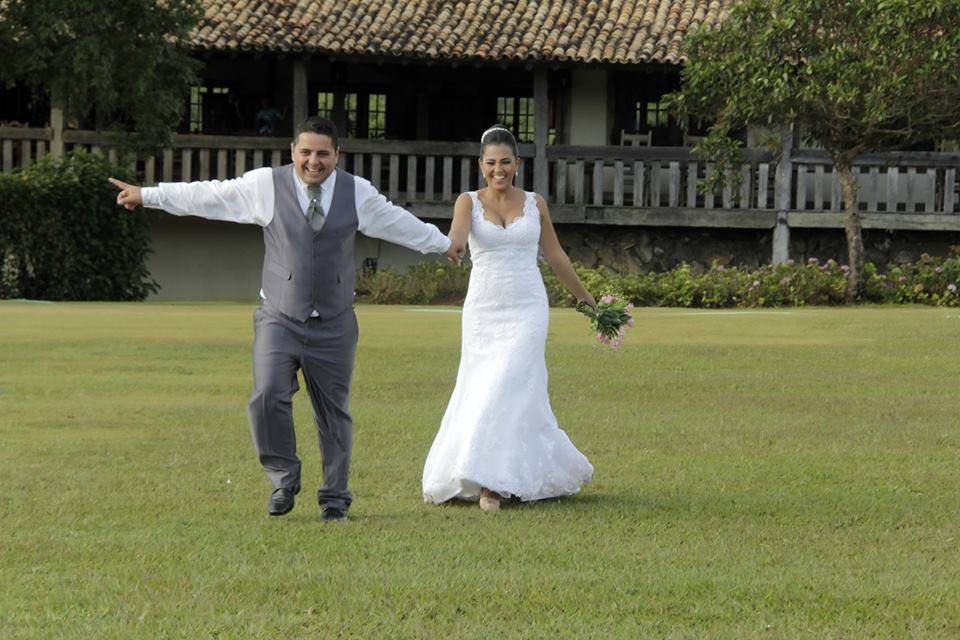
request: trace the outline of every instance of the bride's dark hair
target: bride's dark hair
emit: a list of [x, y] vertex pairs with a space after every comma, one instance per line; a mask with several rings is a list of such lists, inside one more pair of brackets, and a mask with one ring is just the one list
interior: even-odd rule
[[506, 145], [512, 149], [514, 156], [519, 156], [517, 143], [512, 133], [500, 124], [495, 124], [486, 130], [481, 137], [481, 158], [486, 147], [492, 145]]

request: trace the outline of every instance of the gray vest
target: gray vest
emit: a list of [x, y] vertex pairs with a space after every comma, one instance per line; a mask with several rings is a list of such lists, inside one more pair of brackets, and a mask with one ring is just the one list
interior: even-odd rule
[[273, 169], [275, 204], [273, 220], [264, 228], [265, 255], [262, 270], [262, 288], [267, 306], [301, 322], [307, 320], [316, 309], [321, 319], [333, 318], [353, 305], [355, 279], [354, 250], [355, 236], [358, 226], [353, 175], [338, 169], [333, 198], [325, 223], [319, 232], [314, 232], [302, 211], [295, 190], [292, 163]]

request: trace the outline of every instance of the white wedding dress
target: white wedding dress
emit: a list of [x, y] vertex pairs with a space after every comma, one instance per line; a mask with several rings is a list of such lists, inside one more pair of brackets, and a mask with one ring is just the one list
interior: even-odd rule
[[472, 223], [469, 238], [472, 267], [462, 318], [462, 354], [456, 384], [437, 435], [426, 460], [422, 482], [424, 501], [442, 503], [451, 499], [478, 500], [483, 486], [506, 497], [515, 496], [525, 501], [575, 494], [592, 477], [593, 467], [559, 427], [548, 399], [546, 366], [544, 356], [548, 322], [548, 301], [537, 261], [541, 217], [532, 192], [525, 192], [524, 214], [504, 228], [483, 217], [483, 209], [476, 192], [472, 192]]

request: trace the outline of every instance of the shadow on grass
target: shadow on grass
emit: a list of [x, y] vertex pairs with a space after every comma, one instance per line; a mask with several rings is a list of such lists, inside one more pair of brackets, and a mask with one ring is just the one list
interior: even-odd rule
[[[587, 492], [576, 495], [526, 502], [517, 499], [503, 500], [501, 514], [549, 514], [569, 518], [592, 518], [600, 520], [631, 518], [703, 519], [782, 518], [831, 521], [840, 516], [857, 519], [863, 517], [875, 518], [879, 515], [852, 496], [822, 495], [812, 502], [809, 496], [759, 490], [734, 492], [698, 491], [692, 489], [686, 492], [654, 493], [613, 493]], [[303, 526], [401, 525], [438, 517], [467, 517], [480, 513], [477, 502], [454, 500], [438, 505], [411, 500], [398, 505], [356, 505], [351, 509], [348, 523], [325, 523], [320, 520], [320, 510], [314, 505], [299, 505], [295, 511], [283, 517], [255, 516], [276, 523]], [[889, 516], [894, 517], [900, 510], [893, 508]]]

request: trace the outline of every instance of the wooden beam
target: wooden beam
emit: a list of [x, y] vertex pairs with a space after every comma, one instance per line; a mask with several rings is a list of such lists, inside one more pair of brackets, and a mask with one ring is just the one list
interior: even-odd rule
[[[953, 214], [945, 214], [866, 212], [860, 212], [862, 228], [867, 229], [941, 231], [960, 231], [960, 216]], [[798, 228], [830, 228], [843, 229], [845, 213], [803, 211], [803, 212], [792, 211], [787, 214], [788, 222], [791, 227]]]
[[292, 69], [293, 75], [293, 90], [292, 103], [293, 109], [292, 113], [294, 130], [290, 134], [294, 135], [301, 122], [306, 119], [308, 112], [308, 87], [306, 67], [304, 60], [298, 58], [293, 61]]
[[546, 151], [549, 123], [548, 72], [545, 67], [538, 66], [533, 69], [534, 117], [534, 142], [535, 146], [534, 167], [534, 191], [545, 197], [548, 197], [549, 185], [549, 166]]
[[560, 224], [584, 224], [633, 226], [689, 227], [771, 229], [776, 225], [776, 213], [772, 211], [744, 210], [713, 210], [662, 207], [655, 208], [561, 205], [551, 206], [551, 219]]

